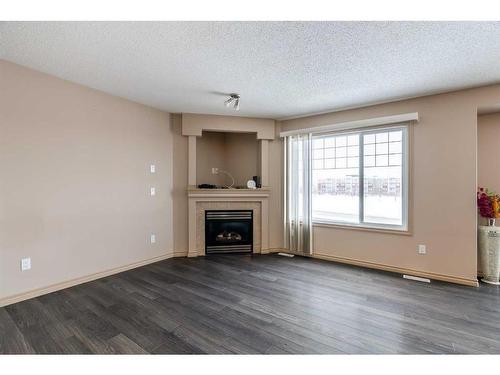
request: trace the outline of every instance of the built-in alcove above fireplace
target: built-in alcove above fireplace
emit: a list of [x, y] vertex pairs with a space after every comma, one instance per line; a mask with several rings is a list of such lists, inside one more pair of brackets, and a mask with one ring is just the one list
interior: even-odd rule
[[[213, 185], [223, 185], [221, 176], [213, 177], [211, 172], [213, 167], [227, 170], [231, 174], [236, 175], [235, 185], [246, 185], [246, 180], [251, 179], [254, 170], [260, 178], [262, 187], [267, 187], [269, 183], [269, 142], [275, 138], [275, 127], [274, 120], [208, 115], [182, 114], [182, 134], [188, 137], [188, 184], [191, 188], [203, 183], [211, 183], [208, 181], [221, 182]], [[209, 165], [217, 163], [222, 165]]]
[[256, 133], [241, 133], [221, 132], [203, 131], [202, 136], [197, 138], [196, 147], [196, 156], [197, 184], [210, 184], [218, 186], [229, 186], [232, 182], [231, 178], [225, 173], [212, 174], [212, 168], [216, 167], [231, 174], [234, 179], [234, 187], [247, 187], [247, 181], [252, 179], [252, 176], [261, 176], [261, 167], [259, 164], [259, 142], [256, 137]]
[[[188, 137], [188, 213], [189, 243], [188, 256], [206, 255], [207, 249], [206, 236], [207, 222], [207, 212], [216, 210], [251, 211], [252, 240], [251, 253], [269, 253], [269, 214], [268, 201], [270, 193], [269, 182], [269, 142], [275, 139], [275, 120], [208, 115], [182, 114], [182, 134]], [[198, 185], [204, 183], [222, 186], [228, 185], [224, 177], [212, 175], [212, 168], [224, 169], [235, 177], [235, 186], [244, 188], [236, 189], [199, 189]], [[261, 189], [245, 189], [246, 181], [255, 175], [260, 177]]]

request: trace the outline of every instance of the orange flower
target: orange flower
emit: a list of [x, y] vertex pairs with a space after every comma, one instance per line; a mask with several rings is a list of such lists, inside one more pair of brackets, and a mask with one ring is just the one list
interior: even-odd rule
[[499, 218], [500, 216], [500, 206], [499, 197], [500, 196], [496, 195], [492, 197], [492, 205], [493, 217], [495, 218]]

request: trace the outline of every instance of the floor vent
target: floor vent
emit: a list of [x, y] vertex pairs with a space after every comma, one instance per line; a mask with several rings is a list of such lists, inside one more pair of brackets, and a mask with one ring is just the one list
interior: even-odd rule
[[406, 275], [404, 273], [403, 278], [406, 279], [422, 282], [429, 283], [431, 282], [430, 279], [426, 278], [418, 277], [416, 276]]

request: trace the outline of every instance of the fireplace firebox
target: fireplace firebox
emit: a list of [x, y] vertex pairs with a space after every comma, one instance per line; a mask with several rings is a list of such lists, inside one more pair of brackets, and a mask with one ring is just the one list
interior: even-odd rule
[[205, 251], [207, 255], [221, 253], [253, 253], [253, 210], [205, 210]]

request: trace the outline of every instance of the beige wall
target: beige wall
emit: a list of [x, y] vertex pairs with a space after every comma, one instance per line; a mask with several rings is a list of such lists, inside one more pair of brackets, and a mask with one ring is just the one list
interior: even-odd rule
[[256, 138], [256, 134], [248, 133], [225, 133], [226, 170], [232, 174], [235, 180], [236, 186], [246, 186], [248, 180], [252, 179], [253, 176], [260, 175], [258, 163], [259, 161], [259, 142]]
[[[172, 218], [172, 136], [169, 114], [0, 60], [0, 239], [0, 299], [30, 290], [40, 288], [168, 254], [173, 251]], [[20, 272], [21, 257], [32, 257], [32, 270]], [[151, 231], [157, 233], [157, 242], [153, 245], [149, 243]], [[149, 174], [149, 166], [153, 162], [157, 168], [157, 174]], [[148, 194], [151, 186], [156, 186], [157, 194], [154, 198]], [[183, 171], [176, 170], [176, 177], [183, 178]]]
[[259, 152], [258, 141], [255, 133], [228, 133], [204, 131], [202, 137], [197, 137], [197, 184], [204, 183], [219, 185], [227, 185], [231, 183], [231, 179], [224, 174], [214, 175], [211, 172], [213, 166], [229, 172], [235, 180], [235, 186], [246, 186], [247, 181], [253, 176], [258, 174], [258, 156]]
[[182, 116], [179, 114], [172, 114], [171, 119], [173, 138], [173, 185], [172, 189], [173, 207], [173, 229], [174, 251], [176, 256], [183, 256], [187, 255], [188, 243], [188, 237], [187, 233], [188, 223], [188, 211], [187, 190], [186, 192], [188, 177], [187, 159], [188, 151], [188, 144], [187, 137], [182, 135]]
[[478, 116], [478, 186], [487, 188], [500, 194], [500, 166], [499, 162], [500, 152], [500, 113], [495, 113], [493, 114]]
[[264, 139], [273, 140], [275, 135], [274, 130], [275, 121], [271, 119], [230, 116], [199, 114], [184, 113], [182, 115], [182, 134], [187, 135], [202, 136], [202, 131], [229, 132], [243, 133], [256, 132], [258, 139]]
[[226, 184], [226, 176], [223, 174], [213, 175], [210, 168], [215, 167], [224, 170], [226, 169], [225, 142], [225, 137], [224, 133], [218, 132], [203, 132], [203, 136], [196, 139], [196, 154], [197, 158], [196, 175], [197, 186], [199, 184], [205, 183], [217, 185], [222, 185]]
[[[485, 187], [500, 194], [500, 173], [499, 154], [500, 126], [500, 113], [493, 113], [486, 115], [478, 116], [478, 139], [477, 172], [478, 178], [477, 187]], [[478, 214], [477, 216], [480, 224], [486, 225], [486, 220]], [[481, 266], [478, 262], [478, 272], [480, 272]], [[495, 225], [500, 226], [499, 221]]]
[[[284, 131], [330, 124], [339, 122], [412, 112], [418, 112], [421, 120], [413, 127], [411, 184], [412, 204], [410, 217], [411, 235], [392, 234], [337, 228], [314, 226], [314, 253], [335, 259], [346, 259], [369, 263], [385, 265], [475, 281], [476, 273], [476, 154], [477, 108], [500, 104], [500, 85], [418, 98], [357, 109], [320, 115], [281, 122]], [[416, 249], [418, 244], [427, 244], [428, 255], [418, 255]]]

